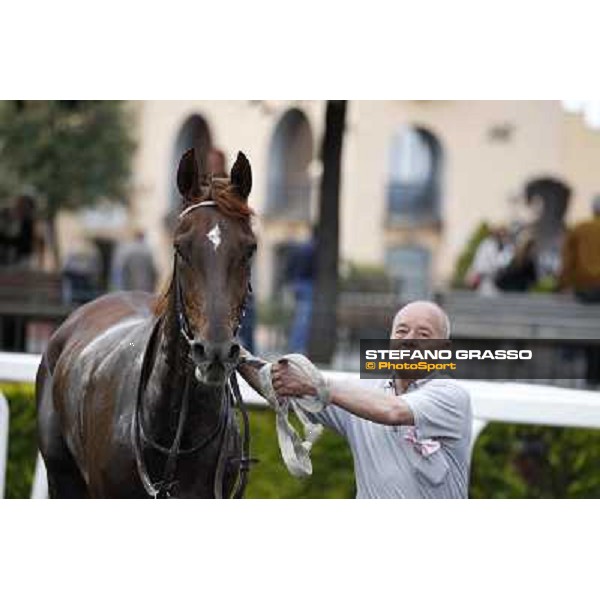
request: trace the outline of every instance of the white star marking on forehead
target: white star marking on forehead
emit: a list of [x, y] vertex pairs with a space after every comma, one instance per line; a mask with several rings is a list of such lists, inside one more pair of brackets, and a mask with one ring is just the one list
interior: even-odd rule
[[210, 231], [207, 235], [208, 239], [210, 240], [216, 252], [221, 242], [221, 233], [220, 228], [218, 222]]

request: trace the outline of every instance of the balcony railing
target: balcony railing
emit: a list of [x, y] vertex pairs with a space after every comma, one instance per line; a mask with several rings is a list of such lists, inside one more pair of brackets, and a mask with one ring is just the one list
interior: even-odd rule
[[436, 186], [432, 184], [409, 184], [393, 182], [387, 186], [387, 194], [388, 216], [393, 221], [404, 221], [408, 223], [418, 223], [439, 222], [439, 204]]

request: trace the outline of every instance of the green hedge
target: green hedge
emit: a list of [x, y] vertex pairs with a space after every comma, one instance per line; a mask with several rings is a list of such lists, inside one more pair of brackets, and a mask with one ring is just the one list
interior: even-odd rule
[[383, 266], [364, 264], [359, 264], [351, 262], [345, 262], [340, 270], [339, 285], [339, 290], [343, 292], [379, 292], [388, 293], [396, 291], [396, 282]]
[[472, 263], [479, 245], [484, 239], [490, 235], [490, 226], [485, 222], [481, 222], [473, 232], [467, 241], [463, 250], [456, 262], [451, 282], [451, 287], [460, 289], [466, 287], [464, 279]]
[[[246, 496], [250, 498], [342, 498], [355, 496], [351, 455], [343, 439], [326, 430], [313, 451], [315, 474], [306, 480], [297, 480], [288, 473], [280, 457], [276, 439], [274, 414], [267, 410], [253, 410], [251, 414], [252, 454], [261, 461], [253, 468]], [[35, 406], [33, 385], [15, 384], [1, 384], [0, 389], [9, 401], [10, 414], [9, 449], [6, 488], [6, 498], [26, 498], [30, 496], [36, 456]]]
[[355, 489], [351, 454], [344, 439], [329, 431], [325, 431], [312, 450], [313, 475], [305, 479], [297, 479], [289, 474], [281, 458], [276, 438], [274, 413], [267, 409], [251, 411], [252, 454], [261, 461], [252, 469], [246, 495], [249, 498], [351, 498], [355, 496]]
[[28, 498], [30, 495], [34, 472], [37, 448], [36, 443], [36, 426], [34, 392], [34, 386], [30, 384], [1, 384], [0, 389], [8, 401], [10, 413], [8, 459], [5, 494], [6, 498]]
[[[473, 459], [470, 492], [471, 498], [600, 498], [600, 430], [539, 427], [504, 424], [492, 424], [486, 428], [478, 440]], [[276, 439], [274, 414], [268, 410], [253, 410], [251, 414], [252, 452], [260, 461], [252, 470], [246, 496], [250, 498], [352, 498], [355, 494], [351, 454], [344, 440], [327, 430], [313, 449], [313, 476], [304, 480], [295, 479], [286, 470], [281, 459]], [[1, 389], [9, 401], [11, 415], [6, 496], [10, 498], [27, 498], [30, 494], [36, 453], [35, 440], [35, 412], [32, 385], [1, 385]]]
[[477, 443], [472, 465], [470, 494], [471, 498], [600, 498], [600, 430], [515, 425], [511, 424], [492, 424], [485, 429]]

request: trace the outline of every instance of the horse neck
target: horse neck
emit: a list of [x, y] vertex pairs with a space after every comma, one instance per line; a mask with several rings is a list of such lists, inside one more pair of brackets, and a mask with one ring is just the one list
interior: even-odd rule
[[[179, 416], [184, 400], [188, 400], [188, 415], [186, 422], [184, 438], [198, 437], [211, 428], [218, 419], [222, 401], [225, 395], [225, 387], [206, 386], [196, 381], [194, 374], [194, 366], [189, 357], [189, 347], [180, 331], [172, 299], [158, 325], [157, 339], [153, 349], [152, 366], [144, 401], [144, 420], [157, 442], [170, 445], [176, 433]], [[185, 398], [186, 388], [188, 397]]]

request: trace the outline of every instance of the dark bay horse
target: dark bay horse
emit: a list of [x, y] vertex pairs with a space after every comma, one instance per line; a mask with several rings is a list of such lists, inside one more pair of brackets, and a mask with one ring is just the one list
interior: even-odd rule
[[231, 409], [230, 379], [239, 363], [240, 348], [236, 336], [250, 282], [250, 262], [257, 245], [250, 225], [251, 211], [247, 203], [252, 183], [251, 167], [245, 156], [240, 152], [228, 178], [215, 178], [206, 174], [193, 148], [184, 154], [178, 167], [177, 184], [184, 201], [174, 235], [173, 275], [167, 290], [160, 298], [141, 292], [109, 294], [76, 310], [53, 335], [38, 371], [36, 385], [39, 446], [47, 468], [50, 497], [178, 497], [199, 498], [226, 497], [238, 491], [243, 461], [239, 428]]

